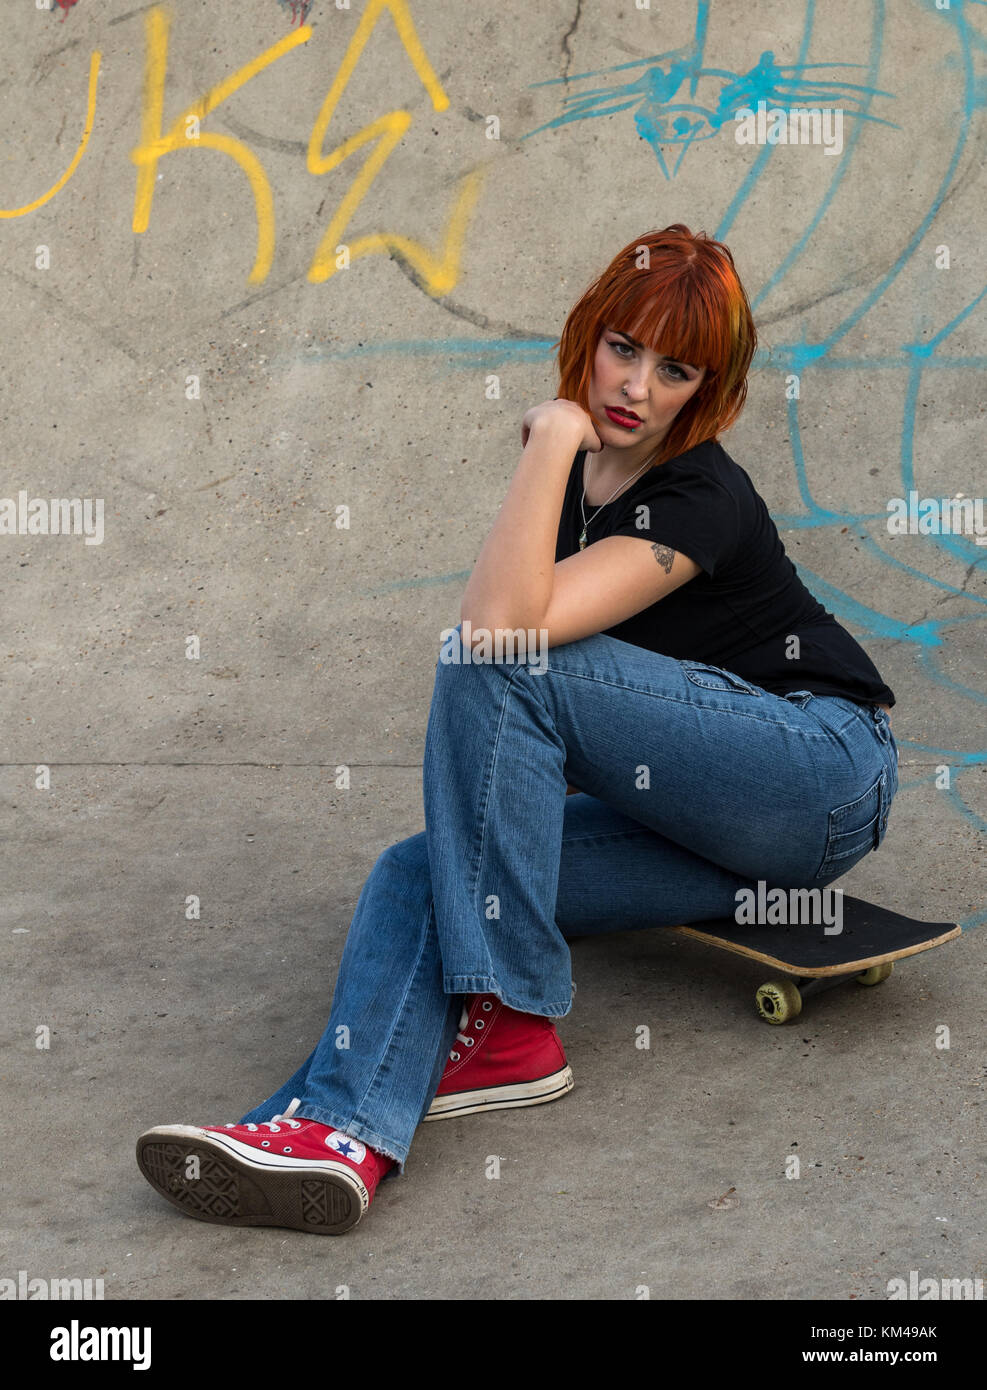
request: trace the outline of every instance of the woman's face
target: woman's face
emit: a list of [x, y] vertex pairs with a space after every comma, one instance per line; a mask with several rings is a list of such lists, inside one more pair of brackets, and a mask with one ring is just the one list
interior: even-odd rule
[[[661, 357], [639, 343], [626, 332], [605, 327], [598, 341], [589, 393], [589, 404], [595, 415], [603, 422], [598, 430], [604, 449], [625, 451], [628, 461], [642, 461], [661, 442], [678, 413], [698, 390], [706, 375], [706, 368]], [[632, 427], [608, 413], [608, 407], [629, 412], [641, 422]]]

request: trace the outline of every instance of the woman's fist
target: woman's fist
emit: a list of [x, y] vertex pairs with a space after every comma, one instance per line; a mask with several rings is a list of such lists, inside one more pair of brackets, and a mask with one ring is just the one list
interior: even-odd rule
[[590, 452], [599, 452], [603, 446], [588, 413], [576, 403], [562, 398], [558, 398], [531, 407], [525, 414], [522, 421], [522, 448], [526, 447], [532, 429], [545, 425], [562, 430], [570, 430], [573, 441], [573, 451], [586, 450]]

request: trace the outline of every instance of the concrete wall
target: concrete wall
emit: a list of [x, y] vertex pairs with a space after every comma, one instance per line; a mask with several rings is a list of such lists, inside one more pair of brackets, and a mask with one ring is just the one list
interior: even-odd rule
[[[9, 1110], [26, 1126], [0, 1272], [105, 1277], [107, 1297], [289, 1296], [570, 1298], [691, 1297], [883, 1297], [893, 1276], [983, 1276], [983, 1144], [972, 1124], [983, 1083], [983, 936], [976, 932], [901, 971], [880, 991], [827, 994], [794, 1030], [764, 1028], [747, 1008], [757, 970], [648, 933], [578, 948], [579, 1007], [561, 1027], [578, 1086], [562, 1106], [426, 1127], [407, 1172], [347, 1242], [184, 1223], [144, 1186], [131, 1159], [135, 1135], [153, 1121], [229, 1121], [286, 1077], [319, 1035], [353, 903], [378, 852], [424, 826], [419, 770], [437, 647], [518, 460], [521, 415], [556, 392], [551, 348], [577, 295], [628, 239], [678, 220], [728, 242], [750, 295], [761, 338], [745, 413], [723, 443], [760, 488], [806, 584], [863, 644], [895, 692], [902, 787], [882, 853], [851, 872], [846, 890], [930, 920], [987, 921], [987, 548], [974, 535], [888, 534], [889, 500], [983, 495], [984, 265], [982, 148], [987, 8], [928, 0], [720, 0], [639, 9], [631, 0], [367, 3], [172, 0], [166, 5], [62, 0], [52, 12], [4, 6], [0, 129], [3, 498], [102, 498], [103, 537], [5, 534], [2, 758], [3, 1014]], [[840, 147], [738, 144], [734, 112], [758, 101], [842, 109]], [[604, 1198], [589, 1174], [609, 1155], [616, 1175]], [[511, 1155], [500, 1182], [485, 1179], [487, 1154]], [[212, 93], [198, 136], [183, 119]], [[806, 1161], [799, 1183], [783, 1178], [789, 1152]], [[639, 1023], [653, 1028], [652, 1052], [633, 1048]], [[739, 1206], [708, 1205], [733, 1187]]]

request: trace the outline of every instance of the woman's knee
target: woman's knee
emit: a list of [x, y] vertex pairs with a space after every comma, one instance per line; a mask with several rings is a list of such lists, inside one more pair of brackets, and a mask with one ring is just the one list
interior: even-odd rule
[[394, 843], [383, 851], [378, 858], [378, 862], [389, 868], [393, 868], [417, 878], [424, 877], [430, 879], [430, 874], [426, 835], [424, 831]]

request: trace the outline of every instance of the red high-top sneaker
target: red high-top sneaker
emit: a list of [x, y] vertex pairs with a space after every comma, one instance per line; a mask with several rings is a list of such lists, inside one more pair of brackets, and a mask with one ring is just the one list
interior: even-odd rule
[[306, 1119], [291, 1119], [300, 1102], [296, 1097], [283, 1114], [260, 1124], [213, 1126], [164, 1125], [145, 1132], [137, 1141], [137, 1161], [143, 1175], [162, 1196], [188, 1215], [204, 1221], [235, 1226], [277, 1226], [326, 1235], [341, 1234], [356, 1225], [370, 1205], [380, 1179], [395, 1162], [341, 1131]]
[[482, 1111], [532, 1106], [554, 1100], [573, 1088], [573, 1077], [553, 1022], [548, 1018], [514, 1011], [493, 995], [469, 996], [461, 1017], [456, 1040], [425, 1121], [458, 1116]]

